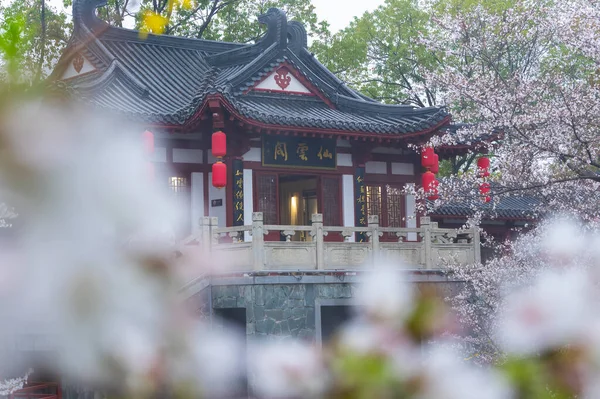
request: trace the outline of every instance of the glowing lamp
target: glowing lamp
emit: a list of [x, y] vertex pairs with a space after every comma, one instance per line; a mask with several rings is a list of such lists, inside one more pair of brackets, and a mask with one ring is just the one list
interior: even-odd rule
[[226, 135], [223, 131], [219, 131], [212, 134], [212, 155], [216, 158], [223, 158], [226, 154]]
[[422, 150], [421, 157], [421, 162], [423, 167], [427, 168], [431, 168], [435, 161], [434, 155], [435, 155], [433, 147], [426, 147]]
[[154, 136], [152, 132], [146, 130], [143, 134], [142, 136], [143, 138], [144, 152], [146, 155], [150, 155], [154, 153]]
[[478, 168], [483, 169], [488, 169], [490, 166], [490, 159], [486, 157], [481, 157], [477, 160], [477, 164]]
[[227, 167], [222, 161], [218, 161], [212, 165], [212, 185], [217, 188], [222, 188], [226, 187], [227, 181]]
[[429, 168], [432, 173], [437, 174], [439, 171], [439, 158], [438, 154], [434, 154], [433, 159], [434, 157], [434, 161], [430, 168]]

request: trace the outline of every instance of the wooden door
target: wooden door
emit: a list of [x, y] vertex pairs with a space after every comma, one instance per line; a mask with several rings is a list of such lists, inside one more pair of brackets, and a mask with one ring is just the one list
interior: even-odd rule
[[[277, 173], [261, 172], [257, 172], [255, 175], [254, 187], [255, 187], [254, 207], [256, 212], [262, 212], [264, 224], [276, 225], [279, 224], [279, 190], [278, 177]], [[280, 232], [276, 231], [271, 231], [265, 236], [265, 240], [270, 241], [278, 241], [282, 238]]]
[[[318, 182], [319, 191], [318, 192], [319, 212], [323, 214], [323, 222], [324, 226], [342, 226], [342, 188], [340, 176], [331, 175], [333, 176], [321, 176]], [[340, 242], [344, 240], [341, 234], [331, 233], [323, 239], [329, 242]]]

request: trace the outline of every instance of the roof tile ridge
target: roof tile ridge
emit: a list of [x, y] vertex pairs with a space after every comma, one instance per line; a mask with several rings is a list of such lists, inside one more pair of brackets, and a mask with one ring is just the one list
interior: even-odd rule
[[[315, 63], [319, 70], [323, 72], [327, 76], [331, 79], [337, 84], [335, 89], [338, 93], [340, 87], [344, 88], [350, 94], [357, 99], [365, 101], [361, 96], [356, 93], [347, 86], [345, 82], [340, 79], [334, 74], [317, 59], [307, 48], [303, 48], [299, 55], [293, 54], [302, 62], [302, 56], [307, 57], [311, 62]], [[329, 84], [320, 78], [324, 83]]]
[[117, 78], [119, 74], [126, 78], [132, 84], [134, 93], [142, 97], [146, 96], [149, 92], [148, 88], [127, 70], [118, 60], [114, 60], [104, 72], [95, 79], [77, 86], [77, 89], [94, 89], [104, 87]]
[[410, 115], [417, 115], [436, 114], [440, 112], [447, 114], [447, 108], [444, 106], [418, 107], [413, 105], [399, 104], [387, 104], [379, 102], [372, 103], [342, 95], [339, 95], [339, 105], [360, 111], [371, 112], [379, 112], [390, 115], [397, 115], [401, 116]]
[[284, 61], [281, 51], [277, 47], [275, 43], [261, 54], [227, 79], [227, 81], [234, 90], [236, 94], [240, 94], [247, 89], [253, 86], [255, 82], [274, 70], [279, 65]]
[[224, 52], [234, 50], [241, 48], [248, 47], [248, 44], [211, 40], [200, 38], [194, 38], [164, 34], [158, 35], [150, 34], [145, 38], [140, 38], [138, 30], [124, 28], [120, 27], [111, 26], [108, 32], [102, 40], [135, 42], [142, 44], [148, 44], [167, 47], [174, 47], [194, 51], [207, 51], [204, 49], [186, 46], [190, 44], [203, 44], [216, 47], [233, 47], [233, 48], [221, 51]]

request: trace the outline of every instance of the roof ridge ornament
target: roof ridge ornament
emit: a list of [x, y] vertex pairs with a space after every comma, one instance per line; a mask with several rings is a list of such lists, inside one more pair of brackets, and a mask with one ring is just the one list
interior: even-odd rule
[[288, 46], [293, 50], [300, 50], [308, 47], [307, 32], [305, 26], [301, 22], [297, 21], [290, 21], [287, 25], [288, 39]]
[[84, 34], [84, 35], [95, 32], [101, 29], [104, 29], [109, 26], [106, 22], [97, 17], [96, 13], [96, 9], [107, 4], [107, 0], [73, 0], [73, 19], [75, 32]]
[[277, 8], [270, 8], [266, 13], [259, 16], [258, 21], [263, 24], [267, 25], [267, 33], [258, 43], [269, 45], [273, 43], [278, 43], [280, 48], [286, 48], [288, 43], [288, 24], [285, 12]]

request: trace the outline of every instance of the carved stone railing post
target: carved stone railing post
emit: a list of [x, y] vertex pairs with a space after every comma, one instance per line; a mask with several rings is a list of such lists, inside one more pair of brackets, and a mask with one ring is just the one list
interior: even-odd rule
[[423, 244], [423, 248], [425, 260], [425, 269], [432, 269], [432, 239], [431, 228], [432, 228], [431, 224], [430, 217], [421, 217], [420, 221], [422, 232]]
[[481, 261], [481, 255], [480, 236], [480, 232], [478, 227], [474, 226], [473, 228], [472, 226], [473, 231], [473, 235], [472, 244], [474, 251], [474, 262], [476, 263], [480, 263]]
[[253, 262], [253, 267], [255, 271], [263, 270], [265, 265], [264, 254], [265, 254], [264, 247], [264, 239], [263, 216], [263, 212], [254, 212], [252, 215], [252, 240]]
[[324, 258], [324, 243], [323, 220], [323, 214], [312, 214], [312, 223], [315, 242], [316, 248], [316, 265], [318, 270], [322, 270], [325, 269]]
[[209, 217], [201, 217], [199, 221], [199, 227], [200, 243], [199, 243], [202, 250], [203, 255], [207, 257], [210, 256], [211, 250], [212, 233], [211, 218]]
[[366, 234], [369, 236], [369, 240], [371, 244], [372, 253], [373, 267], [378, 267], [381, 259], [380, 244], [379, 238], [381, 234], [379, 230], [379, 219], [378, 215], [368, 215], [368, 224], [369, 232]]

